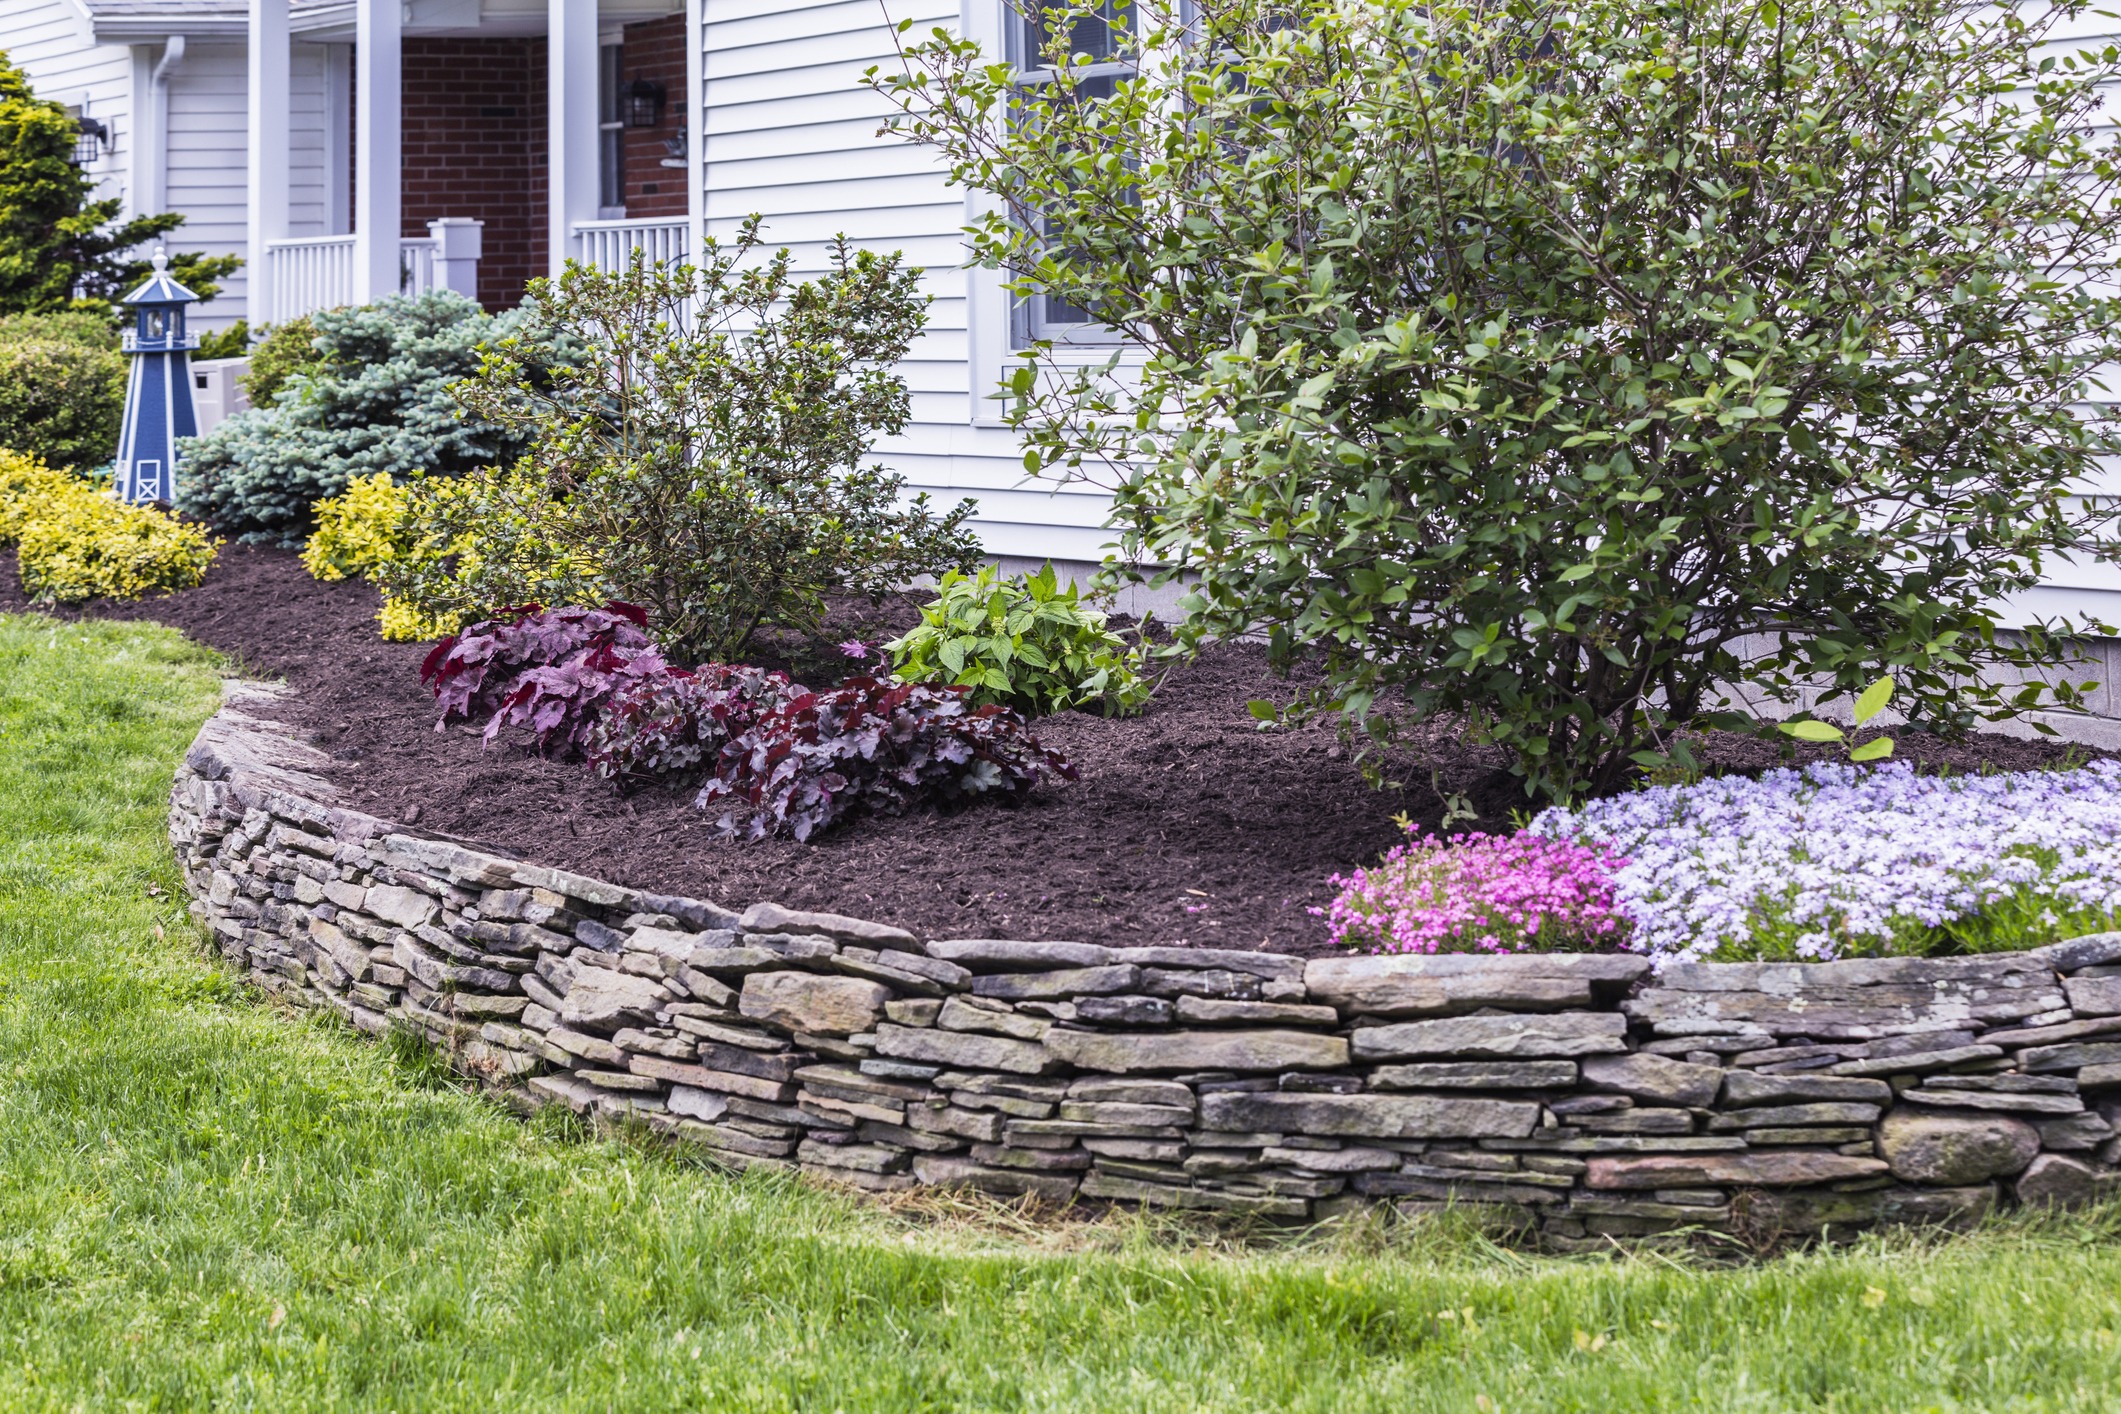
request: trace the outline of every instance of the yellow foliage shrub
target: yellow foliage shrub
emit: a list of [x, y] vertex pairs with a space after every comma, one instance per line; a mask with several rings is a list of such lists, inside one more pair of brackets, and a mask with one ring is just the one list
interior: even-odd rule
[[[354, 576], [373, 578], [381, 567], [427, 552], [424, 541], [416, 542], [409, 523], [410, 494], [383, 471], [351, 479], [343, 495], [318, 501], [313, 509], [318, 528], [307, 541], [301, 558], [307, 571], [320, 581], [335, 582]], [[426, 613], [416, 605], [386, 592], [378, 617], [383, 638], [390, 641], [431, 641], [458, 630], [461, 616], [452, 612]]]
[[196, 587], [214, 562], [220, 543], [196, 526], [151, 507], [126, 505], [77, 476], [48, 469], [35, 459], [0, 450], [0, 540], [15, 540], [23, 585], [34, 599], [69, 603], [100, 597], [127, 598]]
[[33, 507], [54, 502], [61, 497], [87, 486], [80, 478], [67, 470], [47, 467], [40, 459], [0, 448], [0, 544], [16, 540]]
[[320, 581], [335, 582], [351, 576], [366, 577], [403, 552], [407, 496], [386, 471], [351, 479], [342, 495], [318, 501], [313, 508], [318, 529], [308, 538], [301, 560], [310, 574]]
[[462, 627], [461, 615], [454, 612], [431, 616], [422, 613], [416, 607], [385, 594], [378, 617], [382, 636], [386, 641], [409, 642], [430, 642], [456, 632]]

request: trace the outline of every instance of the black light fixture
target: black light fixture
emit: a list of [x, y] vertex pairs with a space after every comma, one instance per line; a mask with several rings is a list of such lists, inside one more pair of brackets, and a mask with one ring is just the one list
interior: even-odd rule
[[99, 120], [85, 116], [76, 118], [77, 134], [76, 142], [70, 159], [73, 165], [86, 166], [96, 161], [110, 149], [112, 139], [109, 128]]
[[625, 127], [632, 129], [654, 128], [660, 125], [666, 94], [664, 84], [644, 79], [637, 73], [636, 78], [625, 88], [623, 110]]

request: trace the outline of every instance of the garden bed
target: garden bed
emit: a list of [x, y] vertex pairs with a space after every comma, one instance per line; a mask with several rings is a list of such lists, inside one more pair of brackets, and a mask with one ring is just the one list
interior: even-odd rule
[[[473, 726], [434, 732], [436, 709], [416, 677], [424, 647], [378, 640], [375, 592], [362, 582], [318, 583], [287, 553], [230, 546], [200, 589], [89, 612], [160, 620], [232, 656], [247, 673], [283, 676], [299, 691], [279, 710], [334, 758], [331, 774], [352, 803], [374, 814], [632, 887], [746, 904], [759, 899], [885, 921], [930, 936], [987, 936], [1247, 948], [1312, 955], [1328, 950], [1325, 925], [1306, 910], [1331, 900], [1330, 874], [1368, 863], [1401, 837], [1391, 817], [1400, 811], [1432, 828], [1441, 821], [1444, 791], [1468, 793], [1488, 828], [1505, 828], [1522, 797], [1497, 772], [1499, 757], [1435, 730], [1386, 764], [1404, 789], [1371, 790], [1330, 729], [1259, 733], [1244, 709], [1248, 699], [1288, 695], [1255, 648], [1230, 646], [1173, 672], [1142, 718], [1127, 721], [1071, 712], [1039, 722], [1037, 733], [1082, 768], [1079, 783], [1041, 786], [1025, 803], [948, 815], [864, 820], [812, 843], [720, 841], [685, 791], [647, 790], [624, 796], [578, 764], [537, 758], [516, 741], [486, 747]], [[1957, 746], [1907, 734], [1900, 757], [1961, 770], [2025, 769], [2057, 762], [2069, 747], [1984, 734]], [[1709, 760], [1720, 769], [1758, 770], [1779, 760], [1774, 745], [1722, 737], [1710, 742]], [[9, 556], [0, 566], [0, 610], [26, 608]], [[848, 627], [872, 640], [906, 622], [857, 614]], [[830, 665], [788, 664], [817, 686]]]

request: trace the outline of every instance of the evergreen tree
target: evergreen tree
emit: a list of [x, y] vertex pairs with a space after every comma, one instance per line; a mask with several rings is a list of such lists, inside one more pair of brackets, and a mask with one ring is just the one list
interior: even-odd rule
[[[0, 52], [0, 314], [87, 308], [116, 316], [115, 302], [148, 276], [150, 260], [130, 253], [183, 224], [183, 215], [163, 212], [119, 222], [120, 199], [91, 200], [95, 180], [69, 159], [79, 132], [62, 105], [35, 97], [24, 74]], [[171, 255], [171, 274], [205, 300], [218, 293], [218, 281], [241, 266], [240, 258], [192, 253]]]

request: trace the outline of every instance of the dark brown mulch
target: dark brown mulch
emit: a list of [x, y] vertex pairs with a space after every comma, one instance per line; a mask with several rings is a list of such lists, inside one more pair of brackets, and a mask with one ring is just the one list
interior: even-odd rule
[[[1446, 792], [1467, 792], [1488, 828], [1502, 828], [1521, 798], [1491, 753], [1433, 727], [1384, 764], [1401, 786], [1373, 791], [1331, 729], [1258, 732], [1245, 709], [1249, 699], [1288, 695], [1255, 647], [1224, 647], [1172, 672], [1144, 716], [1124, 721], [1071, 712], [1040, 722], [1037, 733], [1081, 768], [1078, 784], [1044, 786], [1019, 805], [859, 822], [813, 843], [719, 841], [686, 792], [647, 791], [624, 797], [580, 765], [539, 758], [514, 741], [485, 746], [472, 728], [434, 732], [435, 708], [416, 676], [425, 646], [382, 643], [375, 634], [376, 595], [365, 584], [318, 584], [290, 553], [230, 546], [201, 588], [164, 598], [77, 612], [161, 621], [231, 656], [246, 673], [284, 677], [297, 691], [284, 713], [344, 765], [335, 774], [353, 804], [377, 814], [623, 884], [742, 905], [764, 899], [902, 924], [930, 936], [994, 936], [1325, 951], [1325, 928], [1305, 910], [1331, 898], [1328, 875], [1367, 863], [1400, 838], [1396, 812], [1436, 828]], [[2056, 762], [2066, 748], [1987, 734], [1955, 744], [1906, 735], [1900, 755], [1956, 769], [2023, 769]], [[1779, 762], [1774, 745], [1719, 736], [1707, 754], [1722, 769], [1757, 770]], [[11, 555], [0, 557], [0, 611], [26, 608]], [[874, 638], [905, 615], [904, 606], [836, 630]], [[791, 655], [813, 685], [830, 661], [813, 651]]]

